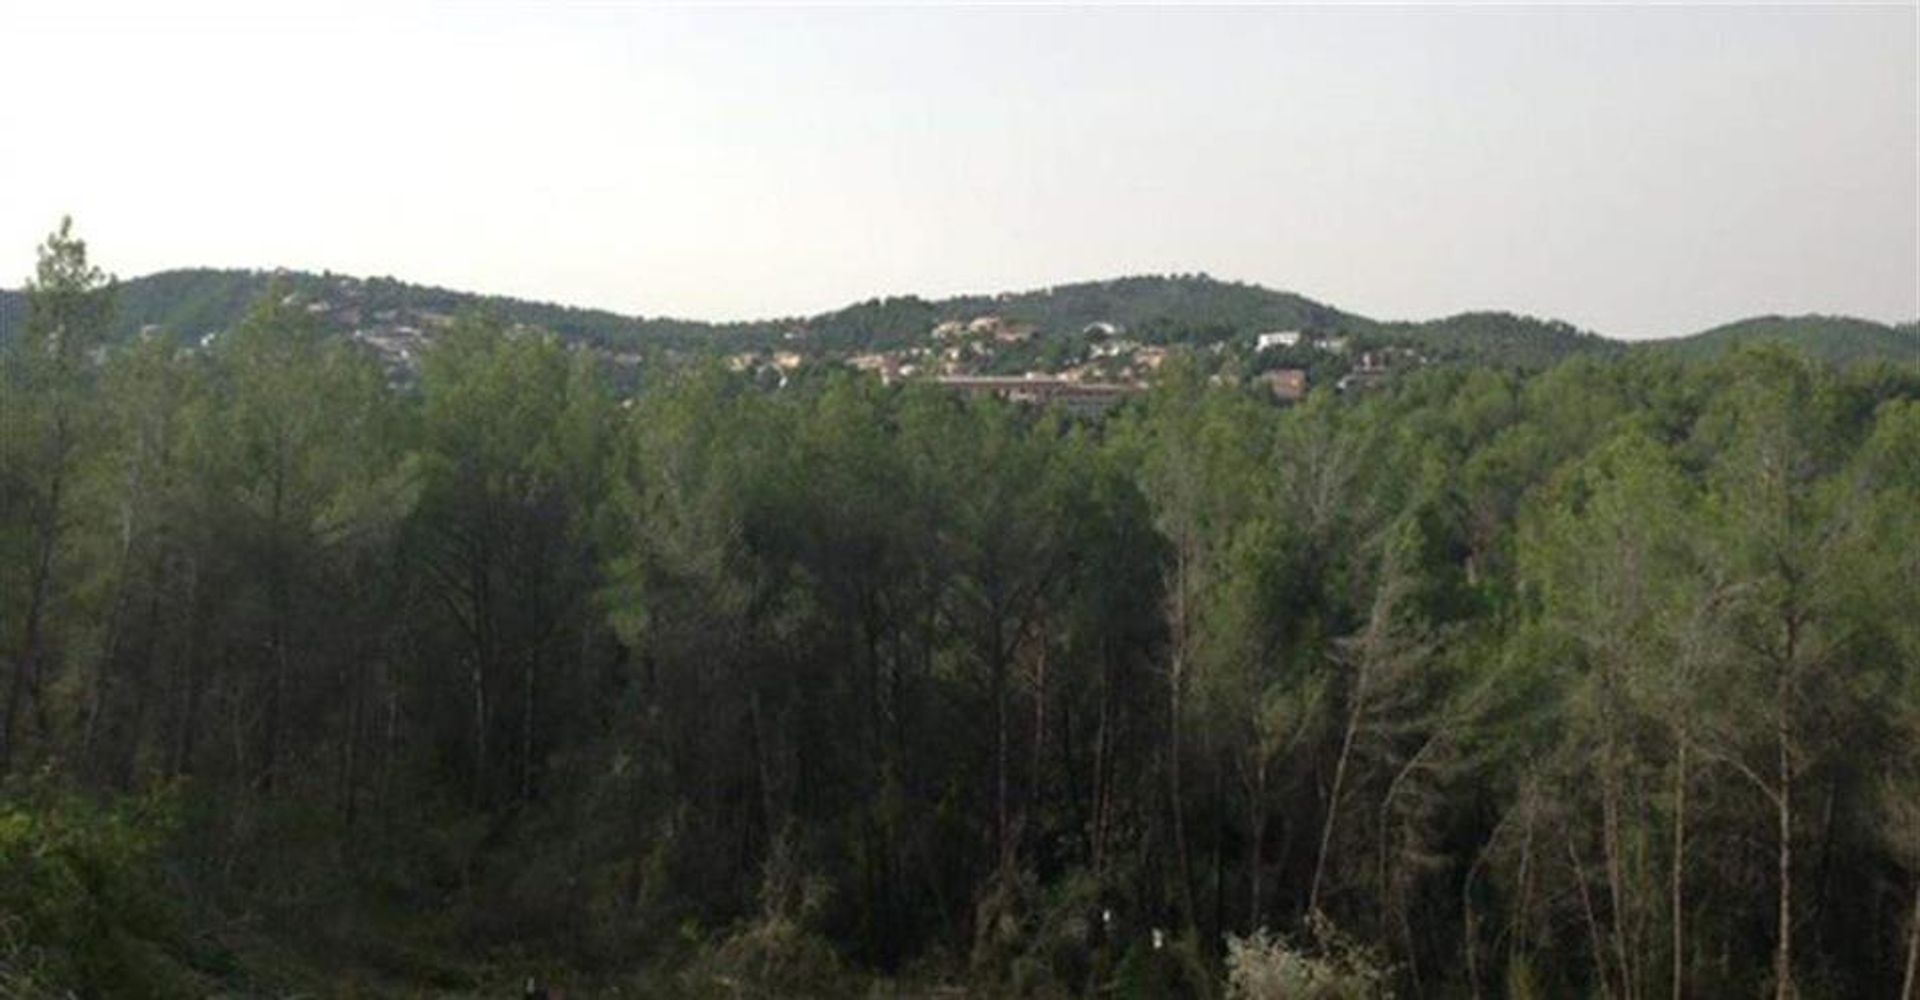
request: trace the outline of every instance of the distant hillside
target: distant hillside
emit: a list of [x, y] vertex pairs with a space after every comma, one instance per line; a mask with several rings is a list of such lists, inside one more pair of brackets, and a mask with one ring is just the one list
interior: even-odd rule
[[1577, 353], [1622, 351], [1622, 344], [1563, 322], [1501, 312], [1473, 312], [1424, 322], [1386, 324], [1381, 329], [1380, 336], [1419, 349], [1437, 360], [1453, 360], [1502, 365], [1533, 370], [1549, 367]]
[[[1651, 350], [1688, 358], [1710, 358], [1741, 342], [1783, 342], [1837, 363], [1872, 359], [1920, 361], [1920, 330], [1914, 323], [1892, 326], [1843, 316], [1763, 317], [1741, 321], [1688, 337], [1627, 345], [1558, 321], [1489, 311], [1416, 322], [1379, 322], [1288, 292], [1196, 274], [1133, 276], [1018, 292], [966, 295], [934, 300], [913, 296], [877, 298], [813, 316], [731, 323], [635, 316], [413, 284], [397, 280], [287, 271], [184, 269], [129, 279], [120, 284], [116, 333], [124, 338], [153, 327], [187, 340], [232, 328], [276, 278], [328, 328], [392, 345], [418, 343], [463, 310], [483, 310], [510, 324], [548, 330], [568, 340], [615, 354], [657, 348], [704, 353], [795, 351], [818, 360], [924, 345], [935, 326], [987, 319], [1031, 338], [1001, 351], [994, 370], [1016, 371], [1029, 364], [1054, 368], [1086, 353], [1090, 329], [1110, 331], [1144, 344], [1250, 344], [1255, 333], [1283, 330], [1351, 337], [1361, 348], [1406, 347], [1434, 361], [1539, 369], [1581, 353]], [[24, 294], [0, 289], [0, 343], [14, 335], [27, 316]]]
[[1666, 351], [1681, 357], [1704, 359], [1719, 355], [1742, 343], [1781, 343], [1835, 363], [1848, 364], [1878, 360], [1913, 363], [1920, 362], [1920, 326], [1910, 323], [1893, 326], [1853, 317], [1812, 315], [1795, 317], [1766, 316], [1742, 320], [1690, 336], [1643, 343], [1645, 349]]
[[[291, 295], [311, 304], [325, 325], [343, 332], [364, 328], [433, 325], [469, 308], [488, 312], [504, 322], [549, 330], [565, 338], [614, 351], [646, 344], [665, 346], [707, 345], [715, 335], [754, 326], [624, 316], [616, 313], [415, 285], [390, 278], [361, 278], [293, 271], [186, 269], [158, 273], [122, 281], [118, 290], [115, 336], [126, 339], [151, 326], [188, 340], [232, 328], [277, 278]], [[25, 317], [25, 296], [19, 291], [0, 291], [0, 340]]]
[[788, 319], [778, 325], [804, 331], [810, 349], [832, 351], [863, 351], [897, 347], [922, 338], [939, 323], [991, 317], [1032, 329], [1042, 339], [1075, 336], [1092, 324], [1108, 324], [1155, 343], [1225, 337], [1274, 329], [1331, 330], [1373, 325], [1368, 321], [1306, 298], [1249, 284], [1219, 281], [1203, 275], [1141, 276], [1069, 284], [1023, 292], [959, 296], [933, 301], [914, 296], [875, 299], [814, 317]]
[[[645, 318], [406, 283], [389, 278], [363, 279], [307, 272], [188, 269], [151, 274], [121, 282], [116, 334], [127, 338], [150, 326], [189, 339], [231, 328], [275, 278], [303, 301], [328, 304], [325, 321], [344, 330], [383, 323], [435, 321], [474, 307], [506, 321], [549, 330], [566, 338], [613, 350], [643, 346], [713, 347], [716, 334], [728, 336], [726, 348], [765, 348], [796, 333], [810, 352], [846, 353], [895, 347], [921, 339], [939, 322], [994, 316], [1033, 327], [1043, 337], [1076, 334], [1092, 323], [1109, 323], [1158, 341], [1185, 341], [1207, 330], [1226, 336], [1269, 329], [1371, 329], [1372, 322], [1294, 294], [1199, 276], [1145, 276], [1073, 284], [1017, 293], [967, 295], [932, 301], [915, 296], [874, 299], [818, 315], [726, 324], [659, 318]], [[0, 291], [0, 323], [13, 312], [24, 318], [24, 297], [17, 291]]]
[[1030, 323], [1045, 331], [1078, 331], [1093, 322], [1110, 322], [1152, 338], [1157, 330], [1222, 328], [1244, 333], [1280, 330], [1330, 331], [1357, 326], [1371, 326], [1373, 322], [1301, 296], [1244, 283], [1219, 281], [1203, 275], [1161, 277], [1145, 276], [1067, 285], [1009, 296], [998, 296], [991, 304], [978, 300], [956, 300], [954, 304], [984, 311], [998, 311], [1009, 319]]

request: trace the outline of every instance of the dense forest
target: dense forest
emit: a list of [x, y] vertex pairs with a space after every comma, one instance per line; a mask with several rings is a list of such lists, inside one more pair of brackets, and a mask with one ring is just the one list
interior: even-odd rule
[[0, 392], [0, 997], [517, 993], [526, 979], [576, 995], [755, 996], [1915, 996], [1920, 915], [1920, 366], [1834, 366], [1774, 345], [1700, 362], [1653, 352], [1583, 354], [1540, 372], [1440, 364], [1353, 399], [1322, 390], [1295, 407], [1208, 380], [1175, 356], [1146, 395], [1092, 421], [839, 371], [772, 389], [695, 364], [622, 399], [590, 356], [477, 311], [452, 321], [405, 385], [273, 291], [211, 345], [154, 335], [115, 339], [116, 291], [65, 226], [44, 244]]

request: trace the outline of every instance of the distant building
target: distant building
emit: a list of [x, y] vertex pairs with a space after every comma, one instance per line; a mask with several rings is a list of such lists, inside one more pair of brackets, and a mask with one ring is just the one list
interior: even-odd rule
[[1336, 384], [1337, 391], [1344, 392], [1373, 388], [1384, 382], [1392, 374], [1391, 359], [1391, 349], [1378, 352], [1369, 351], [1361, 353], [1357, 365]]
[[1036, 328], [1031, 324], [1009, 321], [999, 316], [988, 315], [973, 318], [967, 321], [946, 321], [935, 326], [931, 332], [931, 337], [936, 340], [963, 338], [989, 338], [1003, 343], [1025, 342], [1035, 334]]
[[1271, 370], [1263, 373], [1258, 377], [1260, 382], [1266, 386], [1277, 400], [1288, 402], [1297, 402], [1303, 400], [1307, 393], [1307, 373], [1300, 369], [1285, 368]]
[[1303, 338], [1303, 333], [1297, 331], [1277, 331], [1258, 334], [1256, 338], [1256, 350], [1263, 351], [1274, 348], [1291, 348], [1299, 345]]
[[870, 353], [847, 358], [847, 364], [857, 370], [879, 375], [883, 382], [891, 383], [901, 370], [896, 357], [885, 353]]

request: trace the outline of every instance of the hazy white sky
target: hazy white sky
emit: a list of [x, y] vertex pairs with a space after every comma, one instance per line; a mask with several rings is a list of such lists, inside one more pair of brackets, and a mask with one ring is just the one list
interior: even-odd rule
[[1916, 78], [1916, 7], [1158, 9], [1010, 8], [647, 8], [618, 2], [415, 6], [76, 4], [0, 8], [0, 285], [17, 286], [31, 270], [34, 245], [69, 212], [101, 263], [124, 276], [188, 265], [326, 268], [635, 312], [721, 319], [812, 312], [881, 293], [991, 291], [1142, 272], [1197, 271], [1284, 288], [1384, 319], [1497, 307], [1558, 317], [1620, 337], [1683, 333], [1754, 313], [1844, 312], [1892, 321], [1920, 314], [1920, 84]]

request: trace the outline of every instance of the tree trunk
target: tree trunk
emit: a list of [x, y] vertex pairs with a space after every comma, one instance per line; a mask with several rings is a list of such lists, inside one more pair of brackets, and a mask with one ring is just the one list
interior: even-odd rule
[[1249, 906], [1247, 926], [1249, 934], [1261, 926], [1262, 897], [1263, 893], [1262, 844], [1267, 823], [1267, 802], [1268, 764], [1262, 751], [1260, 760], [1255, 763], [1255, 778], [1251, 792], [1247, 860], [1249, 875]]
[[1792, 978], [1792, 811], [1793, 789], [1792, 733], [1790, 712], [1793, 674], [1797, 660], [1799, 641], [1799, 619], [1790, 606], [1784, 624], [1784, 652], [1776, 681], [1775, 700], [1775, 717], [1778, 793], [1775, 800], [1778, 844], [1778, 939], [1775, 966], [1777, 1000], [1788, 1000], [1794, 993]]
[[[45, 610], [52, 584], [54, 551], [56, 540], [57, 518], [57, 514], [43, 518], [30, 586], [23, 653], [17, 660], [6, 703], [4, 729], [0, 731], [0, 774], [8, 773], [13, 763], [19, 739], [18, 719], [25, 702], [30, 699], [37, 702], [40, 696], [38, 678], [44, 643], [43, 633]], [[52, 504], [57, 511], [59, 487], [57, 480], [52, 492]]]
[[1683, 893], [1685, 864], [1687, 788], [1687, 739], [1683, 731], [1678, 743], [1675, 786], [1675, 823], [1671, 880], [1672, 940], [1672, 993], [1674, 1000], [1681, 1000], [1684, 995], [1685, 971], [1684, 901]]
[[1025, 812], [1030, 816], [1036, 814], [1041, 806], [1044, 784], [1042, 777], [1044, 765], [1044, 752], [1047, 741], [1047, 672], [1048, 662], [1046, 642], [1038, 643], [1035, 682], [1035, 689], [1032, 726], [1032, 744], [1029, 750], [1029, 787], [1027, 791]]
[[519, 791], [519, 801], [524, 805], [533, 799], [533, 788], [536, 698], [536, 654], [529, 653], [523, 660], [523, 705], [521, 733]]
[[1791, 827], [1792, 823], [1792, 772], [1790, 755], [1785, 683], [1783, 679], [1776, 714], [1776, 734], [1778, 741], [1778, 794], [1775, 801], [1776, 806], [1778, 877], [1777, 930], [1778, 938], [1775, 966], [1777, 1000], [1788, 1000], [1793, 995], [1792, 974], [1792, 882], [1791, 875], [1792, 853]]
[[291, 601], [286, 531], [283, 522], [283, 493], [282, 466], [277, 466], [273, 487], [271, 512], [272, 548], [268, 582], [270, 605], [270, 653], [267, 708], [265, 721], [263, 758], [259, 781], [260, 791], [270, 793], [273, 789], [277, 773], [285, 685], [289, 652], [288, 627]]
[[484, 806], [487, 797], [486, 793], [488, 706], [487, 690], [484, 664], [478, 656], [472, 662], [471, 676], [473, 699], [474, 725], [474, 753], [473, 794], [475, 807]]
[[1185, 926], [1193, 927], [1196, 914], [1190, 855], [1186, 833], [1184, 814], [1184, 784], [1181, 765], [1182, 723], [1183, 705], [1182, 692], [1183, 682], [1180, 654], [1177, 650], [1169, 701], [1169, 792], [1182, 914]]
[[1319, 895], [1332, 838], [1336, 825], [1344, 781], [1355, 738], [1364, 708], [1367, 683], [1367, 670], [1364, 659], [1359, 669], [1343, 732], [1341, 746], [1336, 763], [1314, 867], [1310, 882], [1307, 910], [1309, 915], [1317, 912]]
[[[473, 700], [473, 798], [475, 807], [484, 807], [489, 802], [488, 780], [490, 769], [490, 721], [492, 696], [489, 687], [501, 645], [492, 599], [492, 546], [484, 535], [469, 548], [467, 569], [472, 605], [472, 630], [473, 649], [470, 676]], [[488, 516], [485, 523], [492, 524], [496, 519]]]
[[1093, 778], [1093, 793], [1094, 801], [1090, 853], [1096, 879], [1104, 873], [1106, 853], [1105, 849], [1109, 807], [1108, 799], [1110, 787], [1112, 707], [1111, 650], [1103, 647]]
[[769, 841], [777, 831], [784, 830], [783, 811], [780, 807], [769, 751], [769, 737], [766, 730], [761, 694], [757, 688], [750, 688], [748, 697], [750, 732], [756, 774], [758, 781], [762, 814], [762, 833]]
[[160, 564], [157, 557], [149, 577], [144, 630], [140, 638], [139, 651], [127, 676], [132, 688], [132, 696], [128, 701], [124, 730], [121, 735], [121, 746], [113, 751], [115, 760], [114, 779], [119, 788], [132, 790], [140, 756], [154, 685], [152, 681], [156, 647], [161, 627], [159, 609]]
[[[1378, 813], [1377, 871], [1376, 875], [1378, 898], [1377, 904], [1383, 925], [1389, 911], [1394, 909], [1389, 845], [1392, 825], [1392, 807], [1403, 782], [1420, 766], [1429, 750], [1435, 747], [1439, 739], [1438, 734], [1429, 736], [1407, 762], [1397, 770], [1382, 798]], [[1529, 841], [1523, 836], [1519, 880], [1524, 892], [1529, 856]]]
[[[269, 665], [268, 697], [264, 727], [264, 741], [263, 756], [258, 782], [260, 790], [265, 793], [273, 792], [277, 772], [285, 678], [288, 671], [288, 650], [283, 612], [276, 610], [271, 631], [271, 655]], [[281, 601], [276, 599], [276, 607], [282, 606]]]
[[1214, 769], [1215, 779], [1213, 792], [1215, 820], [1215, 834], [1213, 846], [1213, 904], [1211, 922], [1204, 932], [1204, 938], [1210, 940], [1217, 938], [1225, 927], [1225, 911], [1226, 889], [1224, 882], [1225, 868], [1225, 843], [1229, 828], [1229, 817], [1226, 807], [1226, 768], [1217, 765]]
[[1196, 910], [1190, 853], [1186, 832], [1184, 812], [1184, 781], [1182, 770], [1183, 699], [1188, 635], [1188, 578], [1193, 543], [1190, 537], [1183, 536], [1177, 561], [1172, 620], [1173, 653], [1170, 668], [1169, 709], [1169, 752], [1168, 771], [1170, 806], [1183, 921], [1188, 928], [1195, 926]]
[[200, 594], [199, 568], [197, 562], [189, 568], [186, 604], [192, 617], [180, 669], [182, 688], [178, 738], [176, 742], [172, 773], [177, 777], [191, 774], [196, 750], [201, 698], [204, 682], [201, 662], [208, 614], [205, 598]]
[[366, 683], [364, 679], [363, 654], [357, 650], [353, 662], [342, 674], [347, 686], [346, 695], [347, 720], [342, 745], [342, 756], [340, 774], [340, 788], [341, 810], [345, 827], [352, 829], [357, 817], [357, 786], [359, 779], [358, 746], [364, 712]]
[[1913, 905], [1908, 934], [1907, 957], [1901, 995], [1902, 1000], [1917, 1000], [1916, 988], [1920, 988], [1920, 878], [1916, 878]]
[[45, 642], [44, 619], [52, 594], [56, 553], [59, 542], [66, 471], [70, 448], [68, 414], [57, 404], [49, 453], [52, 464], [46, 502], [36, 525], [37, 542], [25, 631], [24, 653], [16, 661], [16, 669], [6, 702], [4, 726], [0, 731], [0, 776], [10, 771], [17, 750], [19, 714], [27, 700], [31, 700], [44, 732], [44, 706], [41, 700], [40, 677]]
[[1609, 737], [1606, 754], [1608, 759], [1602, 784], [1603, 830], [1603, 846], [1609, 897], [1611, 902], [1610, 934], [1623, 997], [1631, 1000], [1636, 994], [1636, 977], [1629, 958], [1625, 929], [1628, 909], [1620, 844], [1620, 783], [1612, 741]]
[[399, 743], [399, 689], [392, 676], [392, 668], [390, 661], [382, 667], [382, 692], [385, 697], [385, 721], [376, 793], [383, 810], [391, 801], [393, 764]]
[[990, 658], [990, 683], [995, 716], [995, 797], [994, 840], [997, 863], [1004, 867], [1011, 863], [1011, 847], [1009, 837], [1009, 711], [1006, 679], [1007, 667], [1002, 648], [1002, 626], [997, 611], [992, 624]]
[[1583, 867], [1568, 830], [1565, 839], [1568, 856], [1574, 870], [1580, 900], [1589, 934], [1595, 967], [1600, 980], [1601, 992], [1609, 998], [1614, 996], [1612, 984], [1598, 920], [1594, 910]]
[[[117, 746], [98, 751], [102, 729], [112, 727], [106, 719], [112, 699], [110, 689], [123, 644], [129, 605], [133, 599], [127, 580], [131, 549], [131, 518], [123, 503], [121, 537], [112, 571], [114, 595], [108, 615], [96, 674], [89, 685], [88, 704], [82, 729], [79, 757], [89, 769], [104, 775], [118, 775]], [[154, 599], [154, 585], [149, 584], [149, 609]], [[152, 626], [153, 616], [149, 610], [148, 625]]]

